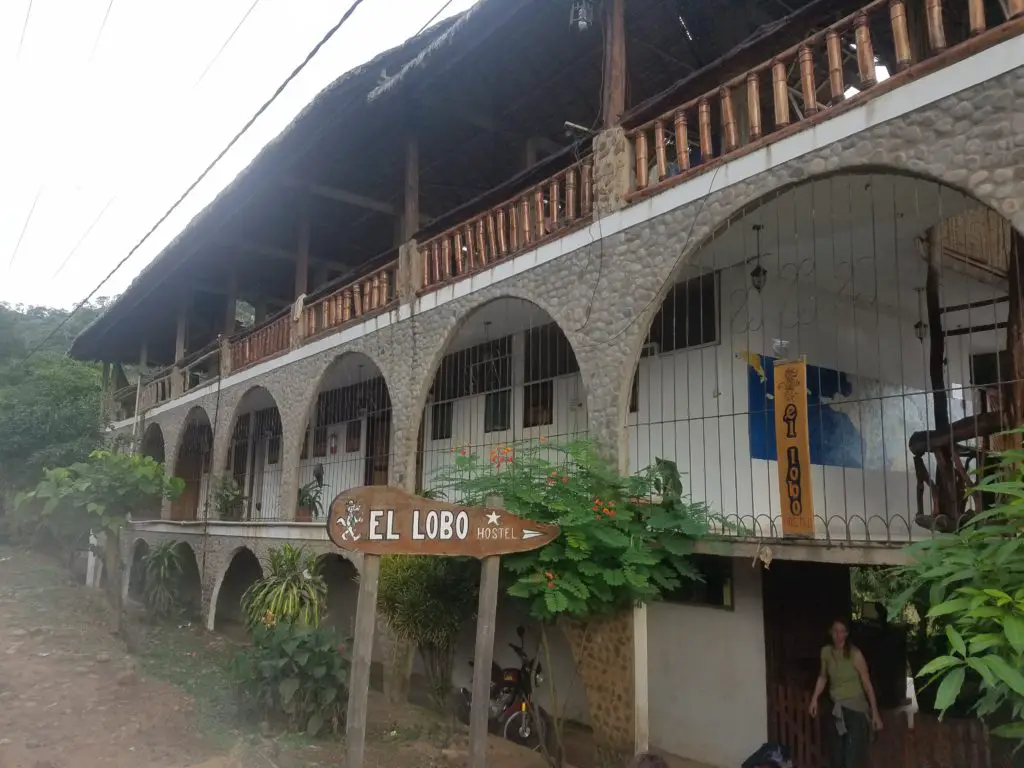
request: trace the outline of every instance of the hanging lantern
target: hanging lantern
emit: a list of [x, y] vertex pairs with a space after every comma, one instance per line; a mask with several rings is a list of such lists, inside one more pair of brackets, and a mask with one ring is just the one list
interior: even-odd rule
[[750, 273], [751, 283], [754, 289], [759, 293], [763, 290], [767, 280], [768, 274], [767, 270], [761, 265], [761, 258], [760, 235], [764, 227], [760, 224], [755, 224], [753, 228], [756, 238], [756, 264]]
[[573, 0], [570, 13], [570, 25], [582, 32], [587, 32], [594, 23], [594, 9], [593, 0]]

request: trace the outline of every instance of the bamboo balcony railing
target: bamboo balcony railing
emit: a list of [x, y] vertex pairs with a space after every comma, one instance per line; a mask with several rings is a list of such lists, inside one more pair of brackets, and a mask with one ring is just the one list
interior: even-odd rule
[[336, 330], [351, 322], [391, 307], [398, 300], [397, 281], [398, 264], [396, 260], [308, 304], [303, 311], [304, 337], [308, 338], [330, 330]]
[[[898, 72], [916, 66], [906, 8], [919, 4], [926, 22], [927, 48], [921, 59], [934, 57], [949, 48], [944, 10], [962, 4], [969, 22], [969, 34], [974, 38], [990, 29], [983, 0], [875, 0], [858, 11], [719, 87], [627, 132], [634, 152], [635, 170], [631, 199], [659, 190], [682, 179], [701, 173], [710, 161], [730, 155], [751, 144], [771, 142], [772, 134], [805, 122], [843, 102], [851, 85], [862, 92], [877, 86], [875, 49], [882, 45], [893, 57], [885, 63]], [[1024, 13], [1024, 0], [1007, 0], [1005, 14], [992, 27], [1002, 26]]]
[[512, 199], [466, 221], [421, 244], [419, 248], [422, 264], [421, 293], [462, 278], [519, 252], [564, 235], [568, 229], [589, 220], [593, 212], [593, 183], [592, 158], [586, 157]]
[[139, 397], [138, 414], [143, 413], [156, 406], [171, 400], [174, 395], [172, 386], [174, 371], [172, 366], [156, 372], [148, 381], [143, 384]]
[[231, 371], [235, 371], [290, 349], [291, 339], [291, 308], [288, 308], [263, 323], [232, 338], [230, 344]]

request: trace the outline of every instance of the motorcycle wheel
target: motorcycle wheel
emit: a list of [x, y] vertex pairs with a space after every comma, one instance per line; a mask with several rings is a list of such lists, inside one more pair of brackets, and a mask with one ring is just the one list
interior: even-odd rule
[[539, 708], [531, 708], [525, 711], [519, 710], [512, 713], [504, 723], [503, 738], [507, 740], [535, 751], [540, 751], [542, 745], [546, 745], [549, 731], [547, 713]]

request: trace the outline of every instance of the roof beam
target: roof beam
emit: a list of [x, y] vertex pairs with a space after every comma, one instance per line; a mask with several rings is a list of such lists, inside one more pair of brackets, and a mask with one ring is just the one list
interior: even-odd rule
[[[283, 183], [290, 187], [303, 190], [317, 196], [369, 210], [392, 216], [400, 216], [403, 212], [394, 204], [342, 189], [326, 185], [306, 181], [299, 179], [288, 179]], [[421, 213], [419, 217], [421, 225], [429, 223], [433, 218]]]
[[[248, 242], [227, 241], [220, 243], [225, 247], [237, 252], [296, 261], [299, 257], [298, 252], [281, 247]], [[350, 266], [342, 262], [337, 262], [321, 258], [309, 257], [309, 264], [321, 264], [338, 269], [344, 269]]]

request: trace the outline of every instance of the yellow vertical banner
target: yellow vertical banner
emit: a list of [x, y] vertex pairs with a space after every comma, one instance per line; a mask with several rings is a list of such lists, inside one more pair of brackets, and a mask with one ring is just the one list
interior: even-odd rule
[[791, 361], [776, 361], [774, 368], [774, 393], [775, 431], [780, 489], [782, 528], [783, 536], [813, 536], [815, 526], [810, 454], [808, 408], [807, 367], [805, 360]]

